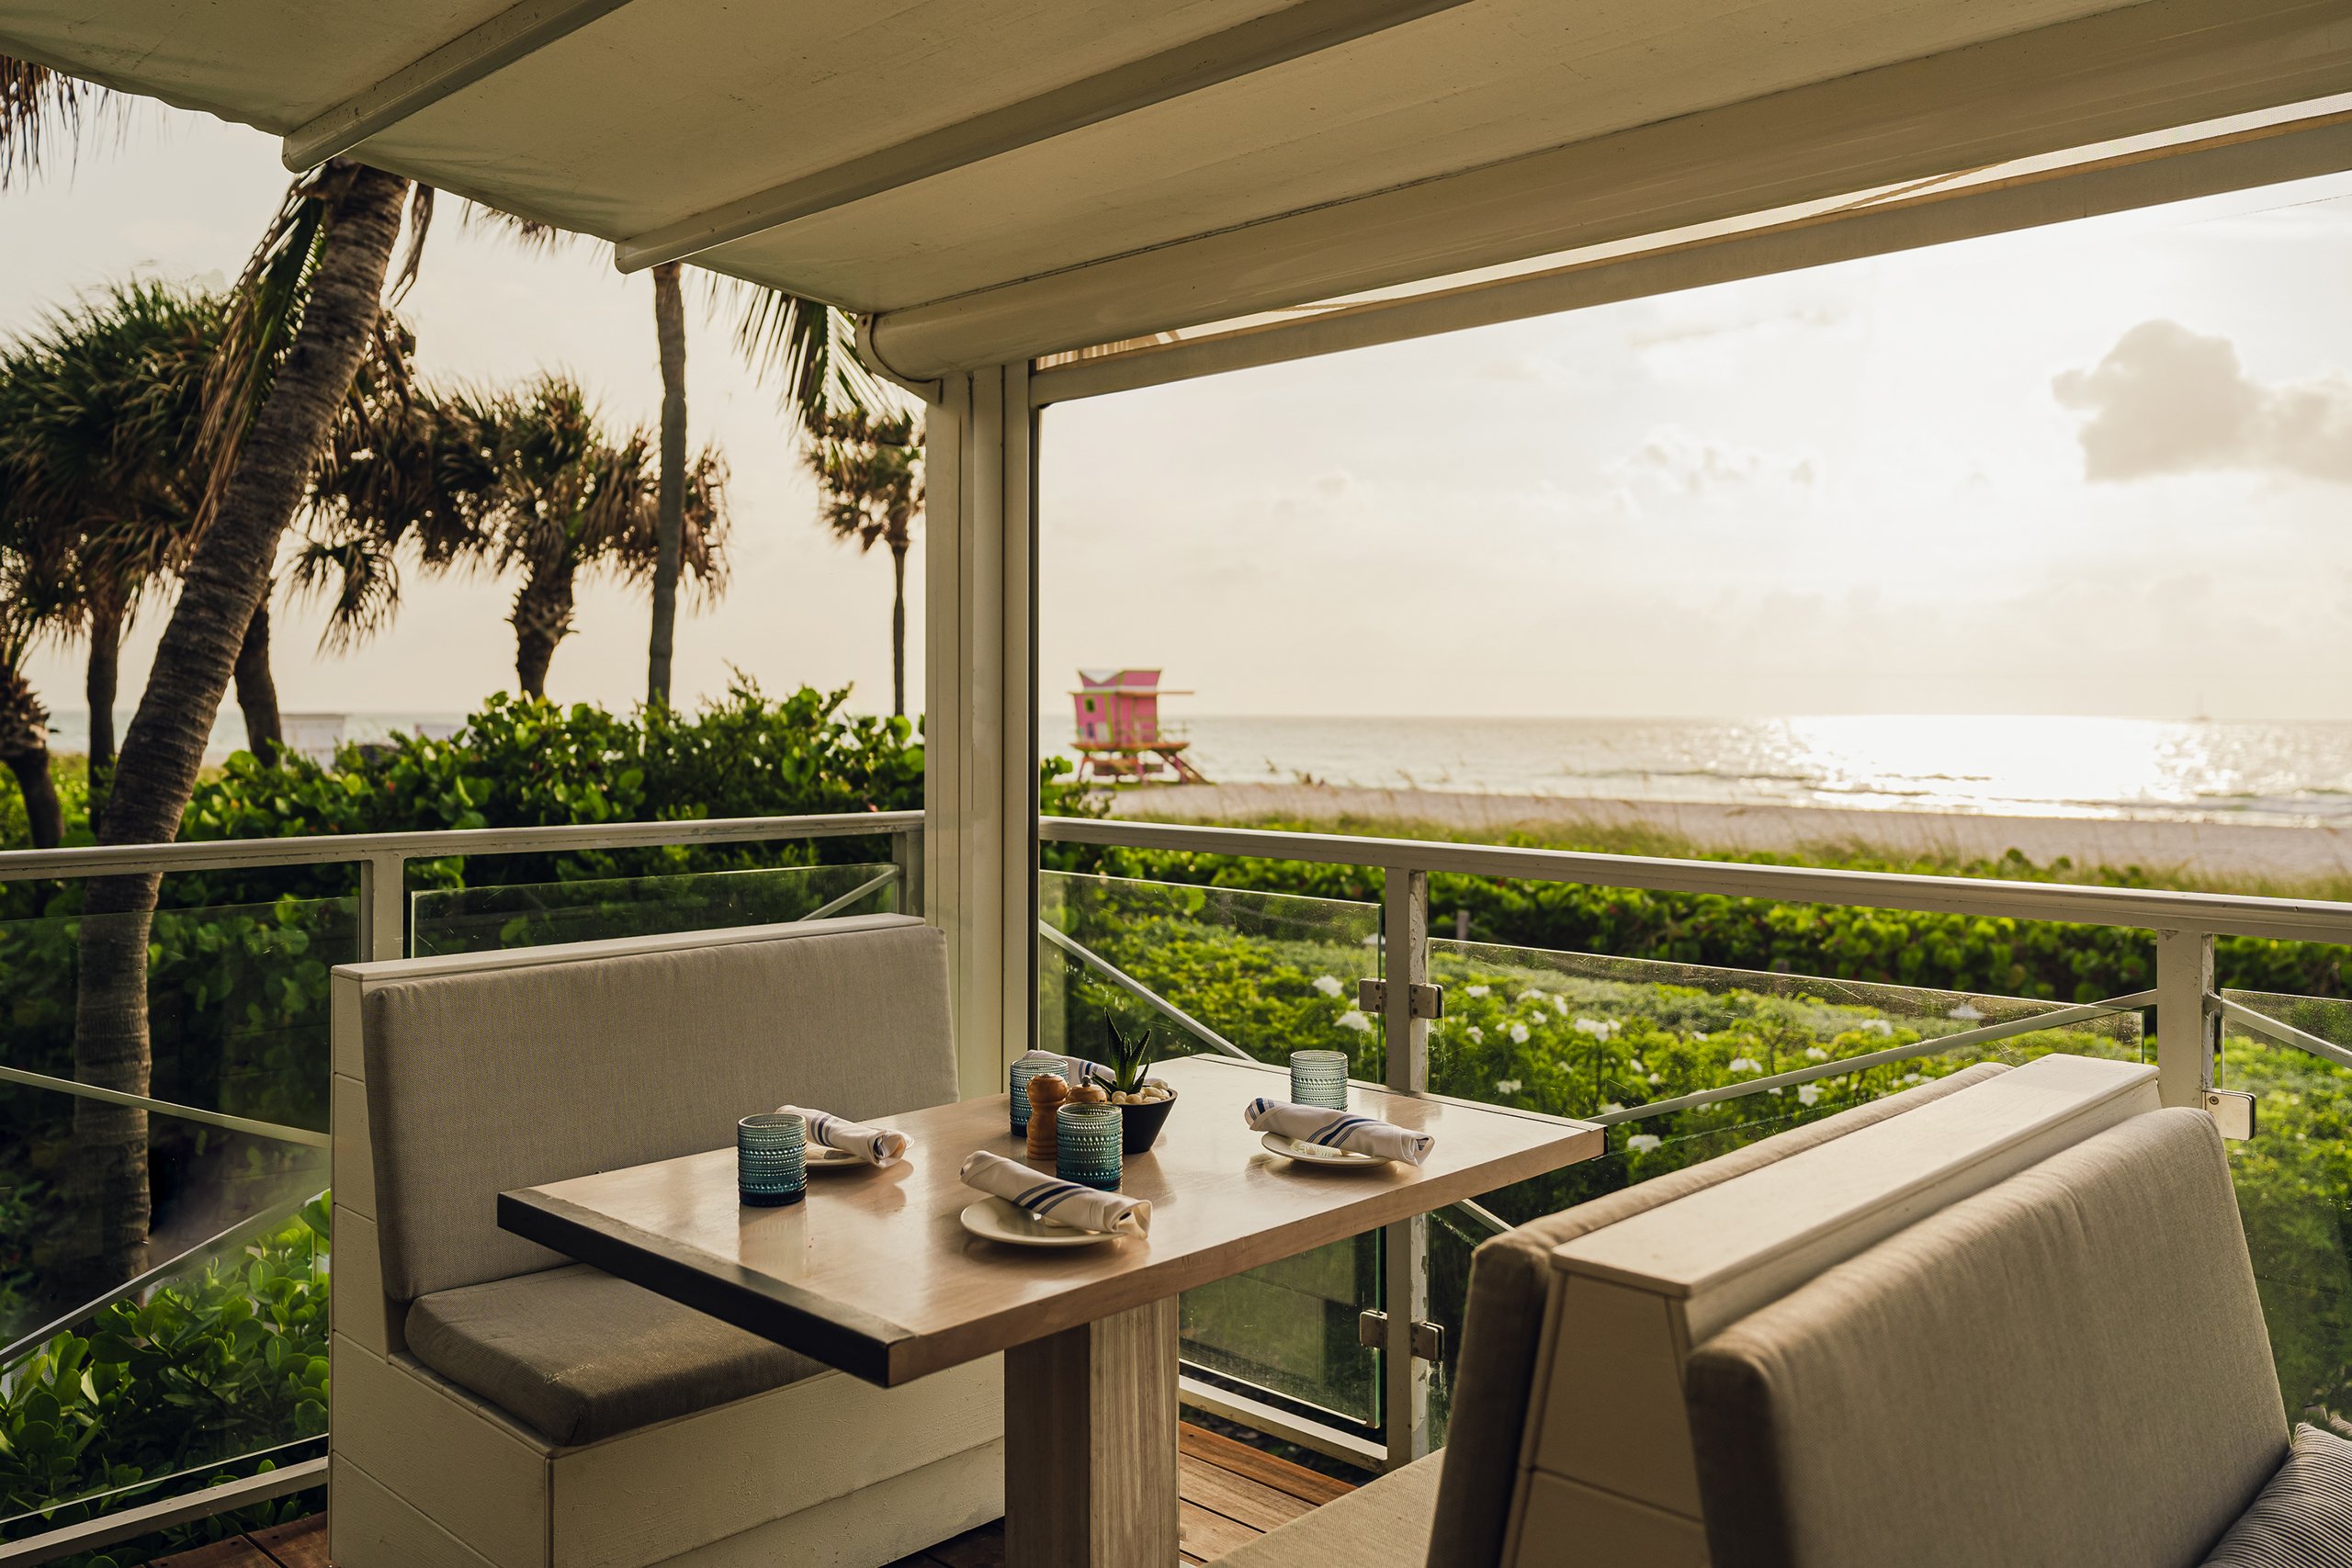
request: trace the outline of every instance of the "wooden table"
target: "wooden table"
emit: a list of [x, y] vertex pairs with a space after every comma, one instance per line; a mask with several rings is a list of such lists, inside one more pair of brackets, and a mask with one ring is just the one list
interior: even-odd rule
[[968, 1235], [956, 1216], [981, 1196], [959, 1181], [960, 1162], [975, 1148], [1019, 1156], [1001, 1093], [889, 1119], [911, 1139], [908, 1160], [888, 1171], [862, 1167], [811, 1172], [807, 1202], [781, 1210], [738, 1206], [732, 1147], [500, 1195], [502, 1227], [887, 1387], [991, 1353], [1005, 1352], [1007, 1557], [1013, 1568], [1121, 1568], [1177, 1562], [1177, 1299], [1179, 1292], [1590, 1157], [1603, 1146], [1600, 1128], [1534, 1113], [1352, 1085], [1351, 1109], [1436, 1135], [1426, 1165], [1306, 1169], [1269, 1153], [1241, 1116], [1250, 1098], [1288, 1092], [1284, 1070], [1218, 1055], [1174, 1059], [1159, 1069], [1180, 1100], [1154, 1151], [1126, 1159], [1122, 1190], [1153, 1201], [1150, 1235], [1061, 1251], [1006, 1247]]

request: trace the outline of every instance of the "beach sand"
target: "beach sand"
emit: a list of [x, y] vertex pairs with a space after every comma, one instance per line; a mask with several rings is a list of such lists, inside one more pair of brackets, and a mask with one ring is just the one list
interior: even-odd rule
[[1121, 792], [1113, 814], [1126, 818], [1244, 823], [1268, 818], [1311, 823], [1342, 820], [1425, 825], [1452, 836], [1508, 833], [1646, 830], [1714, 852], [1872, 851], [1892, 857], [1998, 858], [2013, 849], [2040, 865], [2065, 857], [2077, 866], [2137, 867], [2152, 874], [2291, 885], [2352, 877], [2352, 831], [2325, 828], [2205, 821], [1980, 815], [1781, 806], [1643, 801], [1288, 784], [1207, 784]]

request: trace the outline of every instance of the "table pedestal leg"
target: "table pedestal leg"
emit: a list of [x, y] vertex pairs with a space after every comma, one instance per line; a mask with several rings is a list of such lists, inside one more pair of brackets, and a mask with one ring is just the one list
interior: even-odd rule
[[1170, 1568], [1179, 1562], [1177, 1300], [1170, 1297], [1012, 1348], [1004, 1354], [1007, 1568]]

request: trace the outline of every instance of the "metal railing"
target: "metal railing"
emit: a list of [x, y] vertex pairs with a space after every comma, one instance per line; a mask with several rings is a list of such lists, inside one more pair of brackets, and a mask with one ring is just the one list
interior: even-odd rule
[[[2213, 988], [2213, 937], [2226, 933], [2352, 946], [2352, 905], [2323, 901], [1639, 857], [1443, 841], [1049, 817], [1038, 824], [1041, 840], [1376, 868], [1385, 874], [1381, 921], [1388, 1087], [1416, 1092], [1428, 1089], [1427, 1021], [1412, 1014], [1411, 987], [1427, 982], [1430, 947], [1429, 876], [1450, 874], [1698, 895], [2144, 929], [2157, 933], [2157, 985], [2152, 989], [1604, 1114], [1597, 1122], [1633, 1121], [1807, 1081], [1877, 1063], [2144, 1007], [2196, 1016], [2197, 1027], [2159, 1038], [2158, 1070], [2166, 1104], [2199, 1104], [2211, 1083], [2222, 1018], [2348, 1067], [2352, 1052], [2222, 998]], [[922, 813], [898, 812], [365, 835], [0, 852], [0, 881], [347, 863], [356, 867], [362, 957], [396, 958], [405, 951], [405, 874], [409, 862], [448, 858], [863, 836], [891, 838], [893, 869], [816, 912], [820, 915], [897, 880], [909, 908], [920, 908]], [[1382, 1355], [1384, 1445], [1188, 1377], [1186, 1400], [1357, 1462], [1396, 1466], [1428, 1451], [1427, 1363], [1412, 1354], [1413, 1325], [1427, 1315], [1426, 1224], [1411, 1221], [1387, 1229], [1383, 1270], [1386, 1325]], [[1237, 1044], [1064, 932], [1046, 926], [1039, 938], [1165, 1015], [1210, 1049], [1247, 1055]], [[244, 1494], [231, 1485], [206, 1494], [220, 1510], [287, 1489], [283, 1470]], [[131, 1099], [162, 1114], [219, 1120], [198, 1109], [92, 1089], [93, 1098]], [[240, 1129], [315, 1143], [319, 1134], [239, 1120]], [[89, 1088], [2, 1067], [0, 1076], [72, 1093]], [[1481, 1229], [1500, 1229], [1503, 1222], [1473, 1204], [1463, 1209]], [[33, 1561], [15, 1543], [0, 1550], [0, 1562]], [[158, 1506], [186, 1518], [187, 1498]]]
[[[0, 882], [81, 880], [102, 876], [352, 864], [356, 869], [359, 959], [401, 958], [407, 953], [407, 868], [412, 861], [858, 837], [886, 837], [892, 840], [891, 868], [799, 919], [820, 919], [897, 882], [909, 907], [920, 907], [922, 812], [899, 811], [369, 834], [0, 852]], [[0, 1568], [104, 1547], [174, 1525], [209, 1517], [324, 1483], [327, 1460], [321, 1456], [279, 1461], [272, 1470], [154, 1500], [0, 1546]], [[0, 1080], [304, 1146], [328, 1148], [331, 1139], [316, 1130], [261, 1121], [0, 1065]], [[188, 1253], [118, 1287], [107, 1301], [144, 1288], [188, 1262]], [[61, 1326], [53, 1325], [9, 1348], [9, 1360]], [[158, 1483], [142, 1483], [96, 1496], [129, 1495]], [[222, 1235], [248, 1229], [256, 1216], [245, 1216]], [[255, 1461], [305, 1444], [245, 1457]]]

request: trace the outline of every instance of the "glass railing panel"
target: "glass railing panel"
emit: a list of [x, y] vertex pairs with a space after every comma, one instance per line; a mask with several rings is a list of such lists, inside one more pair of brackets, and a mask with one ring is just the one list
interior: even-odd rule
[[[176, 1105], [322, 1134], [326, 1127], [329, 1074], [328, 970], [358, 955], [352, 901], [288, 899], [272, 904], [162, 911], [151, 919], [55, 917], [0, 923], [0, 1068], [137, 1092]], [[124, 1145], [137, 1121], [64, 1089], [0, 1078], [0, 1346], [109, 1291], [147, 1266], [287, 1200], [291, 1190], [317, 1176], [323, 1157], [316, 1148], [159, 1111], [147, 1115], [143, 1143]], [[75, 1048], [75, 1015], [82, 956], [134, 954], [146, 952], [145, 1051], [134, 1032], [106, 1051]]]
[[[2227, 1144], [2233, 1181], [2287, 1409], [2292, 1418], [2338, 1426], [2352, 1418], [2352, 1069], [2233, 1020], [2225, 1021], [2217, 1087], [2256, 1096], [2256, 1136]], [[2352, 1050], [2352, 1001], [2232, 990], [2223, 998], [2328, 1043]]]
[[[1566, 1116], [1611, 1115], [1693, 1094], [1899, 1050], [1903, 1057], [1611, 1126], [1604, 1156], [1484, 1197], [1480, 1205], [1504, 1223], [1519, 1224], [1986, 1059], [2018, 1063], [2054, 1050], [2139, 1061], [2147, 1057], [2138, 1012], [2129, 1011], [1984, 1042], [1939, 1045], [1939, 1041], [2060, 1010], [2055, 1002], [1439, 940], [1431, 943], [1431, 976], [1445, 987], [1445, 1016], [1430, 1028], [1430, 1085], [1435, 1092]], [[1442, 1421], [1460, 1340], [1471, 1250], [1491, 1233], [1464, 1210], [1442, 1213], [1428, 1229], [1430, 1311], [1446, 1331], [1447, 1361], [1437, 1377], [1431, 1418]]]
[[9, 1542], [322, 1454], [327, 1421], [327, 1201], [321, 1196], [274, 1209], [159, 1269], [145, 1283], [0, 1355], [0, 1543]]
[[[1103, 964], [1111, 965], [1259, 1061], [1283, 1065], [1293, 1048], [1339, 1049], [1350, 1054], [1353, 1077], [1378, 1080], [1385, 1067], [1378, 1025], [1356, 1006], [1357, 979], [1378, 973], [1379, 908], [1364, 903], [1041, 872], [1041, 912], [1046, 922]], [[1309, 1417], [1371, 1431], [1379, 1425], [1377, 1355], [1359, 1341], [1357, 1317], [1378, 1302], [1377, 1235], [1354, 1238], [1185, 1293], [1181, 1303], [1182, 1353], [1188, 1370]], [[1125, 1032], [1149, 1027], [1167, 1055], [1212, 1049], [1063, 944], [1040, 939], [1040, 1035], [1047, 1050], [1100, 1059], [1111, 1018]], [[1163, 1136], [1185, 1135], [1181, 1104]]]
[[896, 912], [900, 906], [897, 871], [888, 863], [834, 864], [497, 886], [420, 892], [412, 896], [411, 952], [418, 955], [457, 953], [800, 920], [810, 918]]

